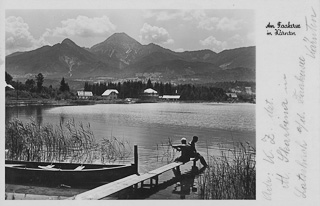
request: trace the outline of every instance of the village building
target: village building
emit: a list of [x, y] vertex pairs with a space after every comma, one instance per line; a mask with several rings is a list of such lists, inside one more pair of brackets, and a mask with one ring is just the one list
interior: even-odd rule
[[176, 101], [180, 99], [180, 95], [162, 95], [164, 96], [159, 96], [160, 99], [170, 101]]
[[226, 94], [228, 97], [229, 98], [233, 99], [237, 99], [238, 97], [236, 93], [226, 93]]
[[117, 90], [113, 89], [107, 89], [102, 95], [103, 98], [109, 100], [114, 100], [118, 98], [118, 96], [119, 92]]
[[245, 90], [247, 94], [252, 95], [252, 92], [251, 87], [245, 87]]
[[155, 90], [151, 88], [146, 89], [144, 90], [144, 94], [152, 96], [157, 95], [158, 95], [158, 92]]
[[91, 99], [93, 97], [93, 93], [90, 91], [77, 91], [77, 95], [78, 99]]
[[140, 94], [140, 98], [141, 100], [152, 101], [157, 101], [159, 99], [159, 95], [157, 91], [151, 88], [148, 88], [147, 90], [146, 88], [142, 94]]
[[228, 90], [232, 91], [230, 92], [233, 93], [241, 93], [241, 92], [240, 88], [232, 88]]

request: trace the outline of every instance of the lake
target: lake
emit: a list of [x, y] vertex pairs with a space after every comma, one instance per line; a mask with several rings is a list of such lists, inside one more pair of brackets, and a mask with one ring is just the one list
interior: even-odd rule
[[[102, 104], [79, 106], [37, 106], [15, 107], [6, 107], [6, 122], [13, 118], [17, 118], [23, 121], [27, 121], [33, 117], [37, 123], [42, 124], [50, 123], [58, 126], [60, 121], [64, 122], [73, 119], [77, 123], [82, 122], [84, 125], [89, 124], [97, 140], [101, 140], [104, 137], [115, 137], [118, 139], [127, 141], [132, 145], [138, 145], [139, 155], [139, 172], [145, 172], [154, 169], [167, 163], [172, 160], [165, 157], [164, 151], [160, 149], [166, 147], [169, 138], [176, 144], [180, 143], [180, 139], [184, 137], [191, 142], [192, 136], [197, 135], [199, 139], [197, 146], [198, 151], [205, 156], [218, 154], [218, 145], [222, 144], [227, 147], [232, 147], [235, 143], [240, 142], [244, 143], [249, 142], [251, 146], [255, 147], [255, 104], [228, 104], [206, 103], [148, 103], [144, 104]], [[175, 156], [180, 155], [177, 152]]]

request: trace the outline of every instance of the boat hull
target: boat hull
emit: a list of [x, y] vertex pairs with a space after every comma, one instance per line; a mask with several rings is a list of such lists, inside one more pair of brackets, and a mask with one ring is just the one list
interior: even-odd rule
[[81, 170], [74, 170], [81, 164], [57, 163], [52, 163], [54, 165], [53, 169], [42, 169], [51, 163], [45, 162], [36, 162], [14, 161], [6, 161], [5, 174], [5, 179], [6, 183], [19, 184], [32, 184], [36, 185], [57, 186], [65, 185], [73, 187], [80, 186], [95, 186], [100, 185], [123, 178], [132, 174], [136, 174], [137, 170], [135, 164], [127, 165], [105, 165], [87, 164], [83, 164], [84, 168]]

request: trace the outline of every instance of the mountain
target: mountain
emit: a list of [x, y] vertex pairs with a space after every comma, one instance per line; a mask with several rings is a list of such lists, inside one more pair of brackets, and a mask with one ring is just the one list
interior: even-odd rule
[[219, 53], [218, 54], [214, 60], [215, 64], [224, 69], [230, 69], [240, 67], [249, 68], [253, 70], [255, 70], [255, 65], [256, 51], [255, 47], [251, 46], [253, 47], [247, 47], [225, 50]]
[[126, 34], [124, 33], [115, 33], [104, 41], [104, 42], [97, 44], [91, 47], [89, 51], [96, 55], [96, 56], [100, 58], [101, 61], [112, 64], [113, 66], [121, 68], [125, 67], [135, 60], [138, 51], [141, 49], [142, 45], [138, 42]]
[[202, 50], [198, 51], [187, 51], [177, 54], [180, 56], [184, 59], [188, 61], [194, 61], [207, 62], [214, 63], [216, 58], [218, 54], [210, 50]]
[[44, 46], [38, 49], [32, 51], [20, 53], [14, 55], [10, 55], [6, 57], [6, 70], [10, 73], [23, 77], [34, 76], [35, 74], [42, 73], [46, 76], [53, 78], [57, 77], [75, 77], [92, 76], [92, 74], [99, 75], [104, 75], [113, 71], [114, 69], [107, 64], [103, 62], [97, 57], [93, 54], [85, 49], [82, 48], [77, 45], [70, 39], [66, 39], [59, 43], [52, 46]]
[[[124, 33], [115, 33], [108, 38], [103, 42], [95, 45], [91, 47], [89, 51], [90, 51], [94, 54], [99, 57], [101, 61], [107, 62], [112, 64], [119, 69], [125, 68], [137, 62], [142, 61], [143, 57], [147, 61], [151, 61], [144, 57], [149, 55], [153, 55], [153, 53], [162, 53], [166, 56], [170, 55], [176, 55], [171, 50], [167, 49], [155, 44], [151, 43], [147, 45], [143, 45], [126, 34]], [[178, 58], [178, 55], [173, 58]], [[155, 58], [150, 57], [151, 59]], [[161, 61], [161, 57], [159, 60]]]
[[250, 47], [231, 49], [216, 53], [210, 50], [175, 52], [152, 43], [147, 45], [143, 45], [131, 37], [124, 33], [115, 33], [104, 41], [89, 48], [82, 48], [75, 44], [72, 40], [68, 39], [63, 40], [62, 42], [52, 46], [45, 46], [29, 52], [16, 52], [6, 57], [6, 71], [14, 76], [23, 77], [33, 76], [41, 72], [48, 78], [61, 78], [62, 76], [75, 79], [93, 80], [110, 79], [116, 80], [131, 79], [144, 79], [149, 78], [159, 81], [169, 81], [179, 83], [206, 83], [214, 81], [255, 81], [255, 47]]

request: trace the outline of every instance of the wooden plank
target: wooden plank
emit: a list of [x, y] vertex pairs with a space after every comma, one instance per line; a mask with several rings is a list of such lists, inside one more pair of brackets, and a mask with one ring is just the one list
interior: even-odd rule
[[160, 174], [154, 172], [159, 171], [162, 173], [173, 168], [182, 164], [183, 163], [176, 163], [172, 164], [166, 165], [153, 171], [140, 175], [132, 175], [113, 182], [107, 184], [93, 189], [83, 193], [77, 195], [70, 199], [78, 200], [83, 199], [81, 200], [86, 200], [101, 199], [112, 194], [113, 194], [126, 188], [134, 185], [146, 180], [150, 179]]
[[107, 184], [101, 186], [85, 192], [68, 199], [79, 200], [96, 200], [101, 199], [105, 197], [120, 191], [131, 186], [137, 185], [139, 183], [152, 178], [156, 177], [156, 185], [158, 182], [158, 176], [163, 173], [167, 171], [183, 164], [185, 164], [181, 162], [173, 162], [171, 163], [163, 166], [154, 170], [153, 170], [141, 175], [137, 175], [135, 174]]
[[[134, 174], [110, 183], [103, 185], [93, 189], [77, 195], [67, 199], [78, 200], [96, 200], [101, 199], [105, 197], [114, 193], [116, 193], [112, 190], [115, 190], [120, 189], [119, 185], [139, 175]], [[125, 186], [128, 184], [123, 184], [124, 188], [123, 189], [130, 186]]]
[[167, 171], [183, 164], [182, 162], [173, 162], [164, 166], [148, 172], [148, 173], [157, 174], [161, 174]]

